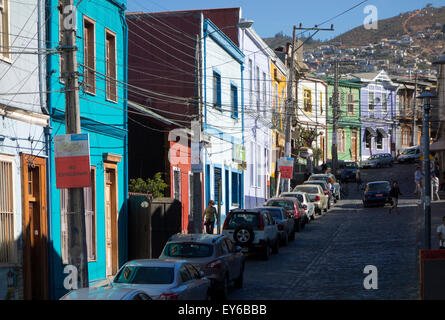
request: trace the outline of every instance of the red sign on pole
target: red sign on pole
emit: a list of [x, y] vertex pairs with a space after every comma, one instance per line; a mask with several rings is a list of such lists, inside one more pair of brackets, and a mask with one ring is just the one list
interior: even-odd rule
[[90, 166], [89, 145], [88, 134], [69, 134], [67, 135], [59, 135], [54, 137], [55, 151], [56, 183], [56, 188], [60, 189], [65, 188], [73, 188], [88, 187], [91, 185], [90, 176]]
[[287, 158], [283, 157], [279, 159], [279, 170], [282, 179], [292, 179], [293, 177], [293, 169], [294, 163], [293, 165], [294, 159], [292, 158]]

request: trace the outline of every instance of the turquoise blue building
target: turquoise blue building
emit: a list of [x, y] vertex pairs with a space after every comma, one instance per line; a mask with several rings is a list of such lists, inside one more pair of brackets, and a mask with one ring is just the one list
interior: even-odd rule
[[[82, 133], [89, 133], [91, 172], [92, 187], [84, 189], [86, 216], [86, 226], [89, 282], [92, 284], [115, 274], [120, 266], [127, 260], [127, 217], [126, 202], [128, 190], [127, 167], [127, 93], [124, 85], [127, 81], [127, 27], [125, 19], [126, 0], [91, 0], [85, 1], [75, 0], [77, 33], [77, 58], [79, 77], [79, 96]], [[65, 134], [65, 98], [60, 55], [54, 54], [47, 57], [47, 97], [50, 120], [51, 137], [49, 147], [49, 165], [48, 172], [50, 176], [48, 214], [49, 271], [50, 297], [57, 299], [67, 292], [63, 285], [63, 281], [66, 276], [63, 270], [68, 261], [67, 252], [66, 213], [66, 190], [56, 188], [56, 183], [53, 136]], [[47, 27], [47, 47], [53, 49], [59, 46], [62, 17], [59, 8], [59, 0], [48, 0], [46, 9]]]

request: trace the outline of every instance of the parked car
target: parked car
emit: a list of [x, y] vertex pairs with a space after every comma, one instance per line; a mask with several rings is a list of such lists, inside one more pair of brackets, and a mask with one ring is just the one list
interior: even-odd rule
[[408, 148], [404, 149], [402, 153], [397, 157], [397, 162], [400, 163], [410, 163], [419, 162], [422, 155], [421, 151], [420, 146], [415, 146]]
[[306, 214], [307, 219], [314, 220], [315, 216], [315, 205], [310, 199], [308, 194], [304, 192], [285, 192], [280, 194], [280, 197], [294, 197], [298, 199], [299, 200], [302, 207]]
[[322, 211], [326, 212], [327, 211], [329, 198], [328, 197], [325, 193], [321, 186], [317, 185], [306, 184], [306, 185], [302, 184], [304, 185], [298, 185], [294, 188], [293, 192], [303, 192], [307, 193], [311, 202], [314, 203], [315, 207], [315, 212], [321, 215]]
[[389, 197], [389, 193], [391, 189], [390, 182], [386, 181], [376, 181], [367, 183], [364, 187], [363, 198], [362, 197], [364, 207], [367, 207], [372, 204], [377, 205], [384, 205], [391, 202], [391, 198]]
[[112, 284], [113, 287], [129, 288], [136, 288], [142, 290], [154, 300], [209, 300], [211, 296], [211, 281], [205, 277], [203, 272], [198, 270], [190, 263], [184, 260], [168, 259], [169, 260], [153, 259], [142, 259], [126, 262], [120, 269], [114, 278]]
[[343, 181], [350, 181], [355, 182], [356, 180], [356, 174], [358, 169], [358, 165], [356, 162], [350, 161], [346, 161], [343, 163], [343, 167], [341, 173], [341, 177]]
[[362, 168], [380, 168], [384, 166], [392, 166], [394, 161], [392, 155], [388, 153], [383, 153], [385, 154], [376, 154], [371, 156], [366, 160], [362, 161], [361, 164]]
[[337, 181], [336, 176], [330, 173], [327, 174], [313, 174], [309, 177], [308, 181], [317, 180], [321, 180], [326, 182], [327, 183], [330, 177], [331, 180], [332, 178], [333, 183], [332, 183], [334, 191], [333, 189], [334, 200], [340, 200], [341, 188], [340, 184]]
[[279, 249], [279, 237], [277, 225], [273, 220], [269, 212], [264, 209], [234, 209], [229, 212], [224, 222], [223, 229], [223, 234], [231, 240], [237, 245], [241, 247], [243, 253], [262, 253], [264, 260], [268, 260], [271, 252], [278, 253]]
[[211, 280], [212, 286], [212, 296], [215, 297], [227, 298], [228, 287], [233, 283], [235, 287], [241, 288], [243, 284], [243, 276], [245, 264], [245, 258], [241, 251], [241, 247], [235, 246], [229, 238], [223, 235], [203, 234], [175, 234], [169, 238], [159, 258], [160, 259], [184, 259], [195, 266], [198, 270], [203, 271], [204, 275]]
[[265, 207], [263, 208], [255, 208], [258, 209], [266, 209], [270, 214], [272, 218], [277, 224], [278, 230], [280, 237], [280, 241], [283, 246], [287, 245], [289, 240], [295, 240], [295, 229], [294, 224], [295, 224], [294, 220], [292, 216], [288, 215], [285, 209], [281, 207]]
[[387, 167], [392, 167], [394, 163], [394, 157], [389, 153], [382, 153], [384, 154], [379, 154], [380, 161], [379, 164], [380, 167], [389, 166]]
[[293, 216], [294, 220], [294, 228], [297, 233], [304, 227], [305, 223], [305, 213], [298, 199], [293, 197], [288, 197], [284, 198], [280, 197], [278, 198], [271, 198], [266, 202], [266, 206], [281, 207], [287, 211], [288, 215]]
[[63, 296], [60, 300], [147, 300], [152, 300], [150, 296], [141, 289], [133, 288], [127, 288], [108, 286], [103, 287], [97, 287], [83, 288], [76, 290], [72, 290]]
[[313, 180], [311, 181], [306, 181], [302, 184], [319, 185], [322, 187], [322, 188], [324, 192], [328, 197], [328, 211], [334, 203], [334, 196], [332, 190], [329, 190], [329, 188], [327, 182], [320, 180]]

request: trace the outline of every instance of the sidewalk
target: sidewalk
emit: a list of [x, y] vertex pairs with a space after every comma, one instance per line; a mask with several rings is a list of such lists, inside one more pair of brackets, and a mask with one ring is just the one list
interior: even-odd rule
[[[442, 217], [445, 216], [445, 192], [440, 192], [439, 196], [441, 200], [437, 201], [431, 201], [431, 249], [434, 250], [439, 249], [439, 242], [436, 230], [439, 225], [442, 224]], [[424, 206], [422, 202], [418, 206], [418, 213], [419, 233], [419, 237], [421, 248], [425, 248], [424, 231], [425, 233], [424, 226]]]

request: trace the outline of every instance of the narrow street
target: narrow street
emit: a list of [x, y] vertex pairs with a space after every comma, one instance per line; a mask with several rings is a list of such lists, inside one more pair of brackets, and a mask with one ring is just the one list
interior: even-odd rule
[[[417, 259], [418, 231], [416, 211], [418, 200], [413, 196], [414, 184], [413, 180], [414, 165], [395, 165], [391, 168], [373, 169], [362, 170], [363, 181], [388, 180], [398, 180], [403, 194], [399, 201], [400, 215], [388, 214], [388, 206], [364, 208], [361, 201], [361, 192], [357, 192], [355, 183], [349, 183], [349, 196], [342, 200], [326, 214], [311, 222], [302, 232], [298, 233], [295, 241], [289, 243], [288, 247], [281, 247], [278, 255], [273, 255], [269, 261], [262, 261], [258, 258], [248, 257], [246, 266], [244, 288], [240, 290], [233, 289], [230, 293], [230, 299], [413, 299], [419, 299]], [[366, 276], [363, 272], [366, 265], [375, 265], [378, 270], [378, 290], [366, 290], [363, 285], [363, 281]]]

